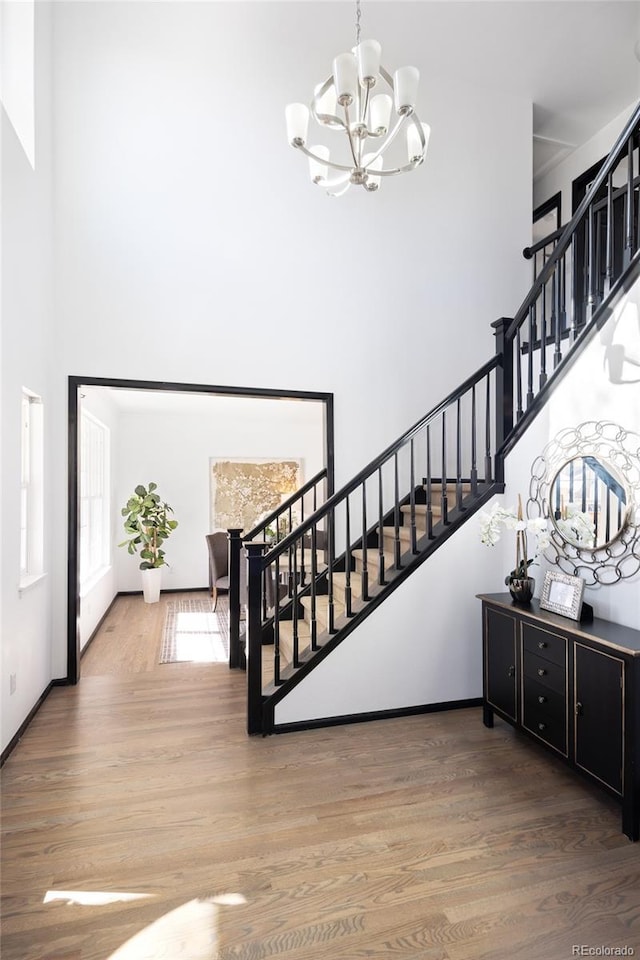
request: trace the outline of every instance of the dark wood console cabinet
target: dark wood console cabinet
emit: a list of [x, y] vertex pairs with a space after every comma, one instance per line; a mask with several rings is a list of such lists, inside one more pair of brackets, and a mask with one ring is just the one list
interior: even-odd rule
[[482, 604], [483, 628], [483, 722], [492, 728], [495, 714], [536, 740], [622, 802], [622, 832], [636, 842], [640, 837], [640, 631], [598, 619], [582, 624], [540, 609], [537, 599], [527, 606], [516, 605], [508, 594], [479, 594]]

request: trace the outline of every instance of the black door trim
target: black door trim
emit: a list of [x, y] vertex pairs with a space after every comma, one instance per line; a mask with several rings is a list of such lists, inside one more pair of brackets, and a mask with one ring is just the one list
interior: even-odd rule
[[331, 496], [334, 491], [334, 418], [333, 393], [215, 385], [109, 378], [68, 376], [68, 515], [67, 534], [68, 538], [67, 557], [67, 668], [66, 683], [75, 684], [80, 680], [79, 589], [79, 515], [78, 472], [79, 442], [78, 393], [81, 386], [93, 386], [180, 393], [193, 393], [265, 399], [287, 399], [322, 402], [324, 406], [324, 449], [327, 472], [327, 495]]

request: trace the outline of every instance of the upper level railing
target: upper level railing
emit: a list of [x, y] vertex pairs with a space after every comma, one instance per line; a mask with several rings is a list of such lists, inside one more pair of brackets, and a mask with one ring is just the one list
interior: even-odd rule
[[514, 384], [511, 404], [505, 404], [504, 434], [512, 443], [517, 433], [511, 430], [530, 407], [566, 354], [582, 336], [596, 310], [608, 295], [640, 247], [639, 197], [640, 193], [640, 103], [636, 108], [569, 223], [564, 228], [524, 251], [532, 256], [542, 249], [546, 251], [546, 262], [536, 273], [532, 287], [505, 333], [503, 345], [505, 380]]

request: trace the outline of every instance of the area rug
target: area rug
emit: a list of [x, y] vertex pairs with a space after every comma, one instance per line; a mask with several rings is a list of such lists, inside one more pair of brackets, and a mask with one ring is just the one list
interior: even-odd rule
[[213, 613], [213, 601], [209, 598], [168, 601], [159, 663], [191, 662], [207, 663], [218, 662], [228, 662], [229, 655], [228, 640], [228, 597], [219, 595], [216, 611]]

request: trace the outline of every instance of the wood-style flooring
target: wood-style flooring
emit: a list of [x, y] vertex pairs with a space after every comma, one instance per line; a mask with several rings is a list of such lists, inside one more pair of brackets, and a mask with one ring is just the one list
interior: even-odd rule
[[166, 596], [155, 606], [137, 597], [119, 598], [83, 659], [80, 685], [54, 688], [3, 768], [2, 960], [348, 960], [568, 960], [583, 948], [623, 948], [640, 955], [640, 847], [621, 835], [619, 805], [498, 720], [493, 730], [484, 729], [478, 708], [259, 738], [245, 735], [244, 675], [223, 665], [157, 664]]

